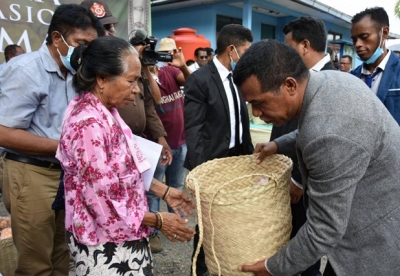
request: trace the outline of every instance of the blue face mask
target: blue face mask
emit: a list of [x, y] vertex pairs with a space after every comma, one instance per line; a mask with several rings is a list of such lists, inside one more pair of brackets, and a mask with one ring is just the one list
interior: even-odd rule
[[[230, 56], [229, 55], [231, 62], [230, 60], [231, 69], [233, 72], [237, 63], [233, 61], [232, 57]], [[235, 47], [234, 48], [234, 49], [238, 58], [239, 61], [240, 57], [241, 56], [239, 56], [237, 51]]]
[[68, 47], [68, 52], [66, 56], [62, 56], [60, 52], [57, 47], [57, 50], [59, 54], [61, 61], [66, 68], [73, 74], [77, 73], [76, 72], [73, 68], [70, 63], [70, 59], [73, 52], [75, 48], [75, 47], [68, 45], [64, 39], [62, 35], [61, 37], [64, 42]]
[[381, 46], [382, 41], [383, 29], [381, 31], [380, 42], [377, 48], [374, 53], [368, 60], [364, 61], [362, 61], [366, 64], [372, 64], [376, 62], [376, 61], [384, 52], [383, 48]]

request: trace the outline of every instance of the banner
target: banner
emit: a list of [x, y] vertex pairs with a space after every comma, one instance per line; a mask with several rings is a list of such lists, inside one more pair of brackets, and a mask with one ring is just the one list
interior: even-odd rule
[[[20, 45], [26, 52], [38, 50], [45, 40], [50, 22], [55, 9], [61, 4], [79, 4], [84, 0], [0, 0], [0, 63], [4, 63], [4, 49], [7, 45], [14, 44]], [[103, 0], [110, 8], [113, 14], [119, 21], [116, 27], [117, 36], [127, 40], [129, 32], [132, 26], [145, 25], [149, 28], [149, 11], [150, 7], [149, 0]]]

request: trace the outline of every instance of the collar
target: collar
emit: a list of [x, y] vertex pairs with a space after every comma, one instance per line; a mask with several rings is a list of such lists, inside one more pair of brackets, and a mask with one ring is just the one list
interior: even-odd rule
[[213, 60], [214, 63], [217, 69], [222, 81], [224, 81], [232, 71], [230, 71], [223, 65], [222, 64], [217, 58], [217, 56], [215, 56]]
[[321, 70], [325, 65], [326, 64], [331, 61], [330, 56], [329, 54], [324, 54], [326, 55], [311, 68], [308, 70], [316, 72], [322, 71]]
[[55, 60], [53, 58], [47, 45], [48, 44], [43, 44], [38, 50], [44, 66], [45, 70], [49, 72], [55, 72], [59, 71], [59, 67]]
[[[94, 108], [103, 114], [107, 118], [105, 118], [112, 128], [115, 124], [116, 121], [122, 131], [122, 133], [125, 137], [126, 142], [130, 151], [136, 167], [140, 173], [142, 173], [150, 169], [150, 164], [138, 146], [136, 137], [131, 130], [120, 116], [116, 108], [107, 109], [100, 101], [99, 99], [90, 92], [86, 92], [83, 96], [83, 102], [89, 103]], [[76, 99], [76, 101], [79, 101], [79, 95]], [[72, 106], [76, 105], [76, 102], [74, 105], [70, 105]]]
[[[382, 70], [380, 71], [384, 71], [385, 68], [391, 54], [391, 50], [388, 49], [385, 57], [381, 62], [375, 69], [373, 73], [379, 68]], [[363, 63], [361, 74], [362, 72], [362, 75], [371, 75], [370, 71], [365, 68]]]
[[[43, 65], [46, 71], [49, 72], [57, 72], [60, 77], [64, 79], [63, 75], [57, 63], [52, 56], [48, 47], [47, 48], [47, 44], [43, 44], [39, 49], [39, 54], [43, 63]], [[67, 73], [72, 75], [68, 69]]]

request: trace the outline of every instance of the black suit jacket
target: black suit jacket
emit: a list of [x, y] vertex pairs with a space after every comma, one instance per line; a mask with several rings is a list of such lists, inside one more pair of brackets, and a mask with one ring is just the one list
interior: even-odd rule
[[[222, 158], [228, 156], [231, 135], [229, 109], [226, 93], [221, 78], [213, 61], [210, 61], [208, 64], [200, 68], [189, 76], [186, 80], [184, 90], [185, 94], [184, 107], [184, 112], [186, 136], [187, 152], [186, 158], [184, 166], [190, 170], [207, 161], [217, 158]], [[250, 132], [250, 125], [247, 107], [240, 93], [239, 94], [241, 113], [241, 118], [243, 130], [241, 154], [251, 154], [254, 150], [251, 139]]]

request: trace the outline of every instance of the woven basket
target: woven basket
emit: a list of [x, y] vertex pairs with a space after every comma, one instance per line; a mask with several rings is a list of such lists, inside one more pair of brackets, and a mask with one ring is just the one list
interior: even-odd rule
[[2, 239], [0, 241], [0, 273], [4, 276], [11, 276], [15, 275], [15, 272], [17, 264], [17, 250], [14, 244], [12, 237], [8, 237], [10, 238]]
[[198, 219], [200, 234], [199, 243], [193, 261], [192, 274], [196, 275], [196, 262], [200, 247], [203, 244], [208, 269], [210, 273], [224, 276], [249, 275], [249, 273], [239, 272], [237, 266], [243, 264], [250, 264], [269, 257], [275, 253], [289, 241], [291, 229], [291, 216], [289, 187], [288, 183], [292, 166], [292, 160], [282, 155], [275, 155], [267, 157], [260, 165], [256, 164], [256, 155], [246, 155], [248, 156], [232, 157], [212, 160], [202, 164], [189, 173], [186, 180], [186, 187], [196, 199]]

